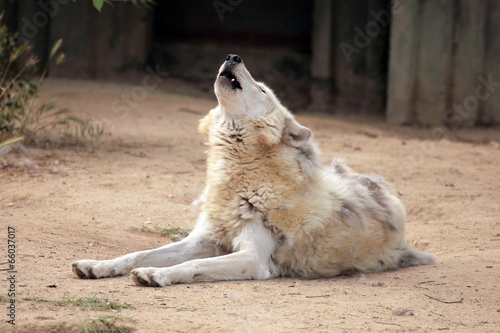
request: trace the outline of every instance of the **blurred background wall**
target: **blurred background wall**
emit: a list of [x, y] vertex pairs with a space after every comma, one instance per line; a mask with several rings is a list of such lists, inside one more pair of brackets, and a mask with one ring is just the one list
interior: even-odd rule
[[50, 67], [50, 75], [56, 77], [89, 78], [113, 78], [116, 74], [132, 70], [144, 71], [146, 67], [159, 68], [173, 77], [181, 78], [206, 91], [210, 91], [216, 74], [227, 53], [237, 53], [241, 56], [254, 77], [270, 85], [290, 109], [312, 112], [368, 114], [383, 117], [391, 124], [427, 127], [445, 125], [451, 128], [500, 125], [500, 39], [495, 32], [500, 26], [500, 1], [496, 0], [361, 0], [341, 1], [319, 0], [310, 1], [296, 0], [211, 0], [159, 1], [149, 9], [142, 5], [114, 2], [112, 6], [105, 4], [100, 14], [89, 0], [0, 0], [11, 29], [32, 42], [36, 54], [45, 61], [54, 42], [62, 37], [66, 60], [62, 65]]

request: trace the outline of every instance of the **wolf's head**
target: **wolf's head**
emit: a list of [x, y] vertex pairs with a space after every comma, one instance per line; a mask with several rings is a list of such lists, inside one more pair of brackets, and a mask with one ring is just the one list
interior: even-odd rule
[[309, 139], [312, 132], [307, 128], [302, 126], [295, 121], [292, 114], [282, 105], [271, 89], [261, 82], [256, 82], [246, 68], [240, 56], [233, 54], [229, 54], [220, 68], [215, 84], [215, 93], [219, 102], [219, 106], [222, 112], [230, 117], [241, 118], [249, 117], [251, 118], [264, 117], [272, 113], [280, 113], [282, 125], [284, 128], [282, 141], [288, 145], [296, 147], [303, 146]]
[[277, 108], [284, 108], [269, 87], [262, 83], [255, 81], [245, 66], [241, 58], [237, 55], [229, 54], [220, 68], [215, 84], [215, 93], [222, 111], [228, 115], [237, 117], [246, 116], [254, 117], [263, 116]]
[[[219, 104], [218, 108], [225, 117], [240, 121], [251, 119], [261, 130], [253, 132], [255, 136], [259, 135], [264, 139], [259, 142], [266, 142], [281, 146], [294, 148], [294, 152], [303, 169], [310, 169], [305, 165], [317, 163], [319, 152], [315, 145], [310, 142], [311, 130], [299, 124], [288, 110], [280, 102], [271, 89], [264, 84], [255, 81], [238, 55], [229, 54], [220, 68], [214, 87]], [[267, 126], [271, 130], [264, 130]]]

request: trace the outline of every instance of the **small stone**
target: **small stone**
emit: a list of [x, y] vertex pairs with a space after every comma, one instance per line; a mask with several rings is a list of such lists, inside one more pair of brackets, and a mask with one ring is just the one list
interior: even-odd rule
[[412, 316], [414, 315], [413, 311], [409, 309], [403, 308], [397, 308], [393, 310], [393, 314], [399, 316], [407, 315]]

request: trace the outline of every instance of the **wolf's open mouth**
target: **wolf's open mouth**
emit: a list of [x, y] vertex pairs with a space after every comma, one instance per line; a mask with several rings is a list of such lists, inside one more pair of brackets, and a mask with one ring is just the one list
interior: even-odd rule
[[239, 82], [233, 74], [229, 70], [225, 70], [218, 76], [223, 76], [228, 78], [230, 80], [232, 89], [238, 89], [242, 90], [242, 88]]

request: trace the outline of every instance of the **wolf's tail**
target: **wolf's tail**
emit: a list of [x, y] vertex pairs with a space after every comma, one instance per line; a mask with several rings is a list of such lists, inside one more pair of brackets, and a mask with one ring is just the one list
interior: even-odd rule
[[402, 268], [406, 267], [422, 265], [431, 265], [437, 263], [437, 258], [435, 254], [422, 252], [418, 251], [407, 245], [406, 249], [402, 253], [400, 257], [398, 262], [398, 266]]

